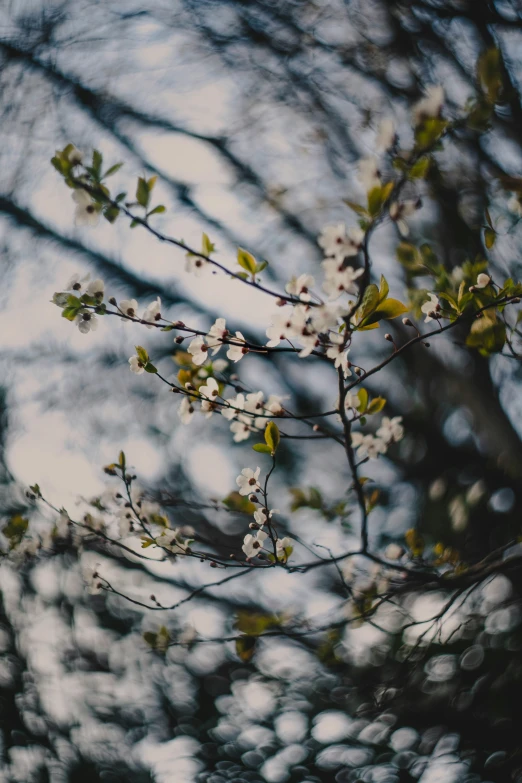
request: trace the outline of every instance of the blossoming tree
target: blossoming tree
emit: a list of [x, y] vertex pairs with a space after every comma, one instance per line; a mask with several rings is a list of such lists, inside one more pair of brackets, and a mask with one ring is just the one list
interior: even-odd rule
[[[132, 298], [118, 300], [101, 280], [76, 273], [52, 299], [62, 316], [88, 337], [102, 319], [134, 324], [144, 332], [128, 361], [129, 371], [179, 397], [179, 424], [190, 428], [196, 418], [218, 417], [234, 443], [251, 442], [253, 454], [231, 487], [224, 487], [220, 500], [209, 499], [209, 506], [233, 511], [244, 518], [244, 531], [237, 547], [209, 540], [195, 527], [173, 524], [165, 507], [143, 489], [124, 452], [103, 469], [111, 481], [104, 496], [92, 500], [91, 509], [77, 519], [69, 509], [49, 506], [44, 487], [36, 483], [27, 491], [36, 508], [47, 505], [53, 511], [53, 524], [44, 531], [19, 514], [3, 530], [12, 560], [50, 556], [65, 539], [80, 550], [89, 541], [132, 562], [196, 560], [209, 579], [174, 606], [163, 602], [159, 587], [145, 604], [123, 591], [97, 566], [86, 569], [86, 587], [90, 593], [115, 595], [153, 611], [171, 611], [200, 594], [255, 572], [284, 572], [296, 580], [317, 569], [334, 570], [345, 599], [342, 619], [321, 618], [314, 626], [298, 617], [250, 613], [233, 618], [234, 632], [222, 641], [232, 641], [239, 659], [250, 662], [262, 637], [279, 635], [313, 640], [334, 656], [341, 628], [362, 623], [379, 624], [387, 611], [397, 612], [400, 638], [412, 625], [429, 623], [433, 635], [459, 600], [463, 606], [475, 589], [495, 574], [510, 574], [520, 568], [521, 557], [512, 539], [474, 563], [442, 540], [426, 541], [416, 528], [384, 546], [372, 521], [380, 505], [380, 492], [372, 478], [372, 463], [396, 449], [406, 434], [402, 417], [388, 411], [385, 386], [376, 395], [368, 392], [368, 378], [379, 384], [379, 374], [409, 352], [430, 350], [453, 333], [472, 353], [509, 355], [518, 361], [520, 282], [492, 274], [489, 259], [497, 237], [496, 221], [487, 207], [484, 212], [483, 254], [449, 270], [438, 260], [429, 242], [418, 246], [409, 241], [409, 221], [422, 211], [425, 181], [439, 151], [457, 142], [460, 135], [486, 132], [501, 86], [491, 52], [486, 52], [478, 68], [480, 91], [469, 105], [457, 109], [445, 107], [443, 88], [432, 86], [412, 110], [409, 139], [399, 138], [393, 119], [385, 119], [375, 131], [374, 154], [358, 162], [358, 177], [367, 197], [363, 204], [346, 197], [347, 221], [325, 226], [317, 241], [325, 256], [316, 274], [304, 272], [289, 279], [283, 291], [269, 283], [267, 264], [242, 247], [233, 262], [221, 259], [211, 238], [204, 232], [199, 250], [156, 228], [154, 218], [167, 210], [153, 201], [156, 178], [139, 177], [133, 197], [110, 190], [110, 179], [118, 174], [122, 163], [106, 165], [98, 150], [87, 156], [70, 143], [51, 160], [73, 195], [76, 225], [95, 228], [100, 221], [128, 220], [131, 228], [146, 231], [184, 257], [186, 275], [218, 275], [246, 293], [253, 289], [271, 299], [275, 308], [263, 341], [254, 341], [220, 315], [204, 329], [168, 317], [159, 298], [143, 304]], [[278, 511], [271, 502], [271, 479], [285, 469], [279, 458], [286, 442], [296, 439], [312, 450], [316, 440], [328, 441], [345, 463], [346, 492], [340, 501], [320, 488], [294, 488], [288, 510]], [[240, 373], [253, 355], [268, 362], [277, 354], [315, 365], [330, 393], [330, 409], [301, 414], [296, 401], [270, 390], [251, 388]], [[336, 554], [299, 533], [291, 516], [304, 506], [357, 531], [358, 544]], [[385, 275], [374, 258], [372, 241], [382, 226], [392, 223], [397, 229], [397, 263], [404, 273], [405, 289], [392, 295]], [[202, 645], [210, 639], [159, 622], [156, 630], [145, 633], [144, 642], [161, 656], [174, 647]], [[180, 370], [173, 378], [147, 347], [147, 335], [153, 329], [165, 334]], [[409, 608], [411, 594], [431, 592], [447, 596], [433, 618], [412, 619]], [[456, 526], [484, 490], [476, 483], [449, 511]], [[378, 329], [387, 350], [380, 362], [369, 366], [364, 357], [366, 343]], [[511, 180], [506, 201], [512, 213], [521, 212], [516, 179]]]

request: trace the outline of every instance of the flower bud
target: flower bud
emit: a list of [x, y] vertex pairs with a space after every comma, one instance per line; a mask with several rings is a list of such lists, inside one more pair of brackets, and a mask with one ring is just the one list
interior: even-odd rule
[[384, 336], [384, 339], [388, 341], [393, 343], [393, 338], [391, 334], [390, 333], [386, 333]]
[[117, 299], [116, 301], [115, 297], [111, 297], [110, 299], [109, 297], [109, 304], [116, 306], [117, 304]]
[[254, 494], [253, 494], [249, 496], [249, 501], [253, 503], [257, 503], [259, 502], [258, 497]]
[[406, 326], [410, 326], [413, 327], [413, 324], [411, 320], [407, 317], [406, 317], [402, 319], [402, 323]]
[[210, 567], [215, 568], [217, 568], [217, 563], [215, 561], [211, 561], [210, 563]]

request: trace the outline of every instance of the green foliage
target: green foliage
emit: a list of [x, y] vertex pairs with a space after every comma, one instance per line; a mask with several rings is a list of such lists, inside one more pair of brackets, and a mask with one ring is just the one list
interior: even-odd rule
[[279, 430], [275, 422], [271, 421], [266, 425], [264, 433], [265, 441], [267, 446], [270, 450], [271, 455], [274, 456], [278, 448], [280, 441], [280, 435]]
[[161, 655], [165, 654], [171, 641], [171, 637], [167, 628], [163, 624], [159, 629], [157, 633], [151, 632], [144, 632], [143, 637], [144, 641], [155, 651]]
[[355, 314], [355, 318], [356, 328], [360, 331], [379, 327], [379, 321], [393, 319], [408, 312], [408, 307], [396, 299], [388, 298], [389, 287], [385, 279], [382, 275], [379, 290], [375, 284], [370, 284], [365, 290], [361, 304]]
[[256, 274], [257, 267], [257, 263], [253, 255], [247, 251], [242, 248], [238, 248], [237, 257], [237, 261], [240, 266], [249, 274], [253, 276]]
[[17, 514], [9, 519], [6, 525], [2, 529], [3, 535], [8, 539], [9, 545], [9, 549], [12, 550], [18, 546], [24, 537], [28, 528], [29, 523], [28, 519], [19, 514]]
[[344, 500], [330, 505], [326, 504], [320, 491], [316, 487], [311, 487], [306, 490], [298, 487], [294, 487], [289, 490], [292, 497], [292, 501], [289, 509], [294, 512], [302, 508], [309, 508], [318, 511], [328, 522], [338, 518], [344, 514], [346, 510], [346, 504]]
[[492, 104], [498, 103], [503, 89], [502, 68], [502, 61], [499, 49], [494, 46], [485, 50], [480, 56], [477, 62], [477, 78], [482, 88], [489, 103]]

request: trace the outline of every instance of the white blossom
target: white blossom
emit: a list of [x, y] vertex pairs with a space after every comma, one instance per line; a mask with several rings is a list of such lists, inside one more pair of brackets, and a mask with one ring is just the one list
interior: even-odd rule
[[357, 454], [359, 458], [363, 458], [367, 456], [373, 459], [386, 452], [386, 445], [383, 440], [370, 434], [364, 435], [360, 432], [352, 433], [351, 440], [352, 447], [357, 448]]
[[265, 411], [270, 413], [275, 416], [280, 415], [285, 411], [281, 403], [284, 399], [288, 399], [288, 397], [283, 397], [275, 394], [271, 394], [265, 404]]
[[260, 473], [260, 467], [257, 467], [255, 471], [250, 468], [246, 468], [242, 470], [240, 475], [236, 479], [236, 484], [239, 486], [239, 495], [248, 495], [260, 489], [258, 482], [258, 480]]
[[227, 368], [228, 364], [227, 360], [223, 359], [212, 360], [212, 367], [215, 373], [216, 372], [223, 372]]
[[358, 227], [352, 227], [347, 231], [344, 223], [337, 224], [324, 227], [322, 232], [318, 239], [318, 244], [324, 251], [326, 256], [332, 256], [341, 262], [347, 257], [357, 255], [364, 239], [364, 232]]
[[299, 341], [303, 344], [303, 348], [299, 351], [298, 355], [300, 358], [304, 358], [310, 355], [315, 348], [320, 344], [318, 337], [314, 334], [310, 335], [299, 335]]
[[404, 553], [404, 549], [400, 545], [392, 543], [387, 546], [384, 553], [385, 557], [389, 560], [395, 561], [400, 559]]
[[401, 235], [405, 237], [409, 235], [409, 228], [404, 218], [409, 217], [415, 213], [420, 208], [421, 204], [419, 199], [415, 200], [406, 200], [402, 202], [391, 202], [389, 209], [389, 213], [391, 218], [396, 224]]
[[402, 425], [402, 416], [397, 416], [390, 419], [389, 417], [383, 417], [381, 426], [376, 433], [377, 437], [382, 439], [387, 445], [391, 443], [400, 441], [404, 435], [404, 429]]
[[188, 351], [192, 356], [192, 362], [196, 365], [201, 365], [208, 360], [208, 348], [202, 336], [196, 336], [190, 343], [188, 347]]
[[75, 317], [74, 321], [77, 325], [80, 332], [84, 334], [88, 333], [90, 331], [96, 331], [98, 327], [98, 321], [94, 313], [90, 311], [81, 309]]
[[78, 273], [72, 276], [65, 287], [65, 291], [73, 290], [78, 293], [80, 293], [85, 290], [86, 285], [90, 278], [90, 275], [87, 275], [82, 278]]
[[219, 386], [217, 382], [213, 377], [209, 377], [206, 385], [202, 385], [198, 390], [201, 395], [207, 398], [201, 402], [201, 410], [206, 413], [206, 418], [209, 418], [213, 412], [215, 403], [215, 399], [219, 394]]
[[88, 295], [96, 298], [102, 300], [104, 295], [105, 287], [104, 281], [99, 278], [92, 281], [87, 285], [86, 292]]
[[185, 396], [182, 401], [178, 410], [178, 415], [183, 425], [189, 424], [193, 416], [194, 412], [194, 408], [192, 403], [188, 396]]
[[325, 273], [325, 279], [323, 283], [323, 289], [328, 295], [330, 299], [335, 299], [342, 293], [354, 293], [356, 290], [354, 284], [357, 279], [363, 274], [364, 270], [362, 269], [355, 270], [352, 266], [345, 266], [343, 262], [336, 259], [327, 259], [321, 263]]
[[185, 267], [185, 271], [193, 274], [197, 277], [199, 277], [206, 272], [208, 267], [210, 266], [209, 262], [200, 256], [189, 253], [187, 253], [185, 257], [186, 259]]
[[475, 285], [476, 288], [481, 288], [481, 289], [486, 287], [490, 284], [491, 280], [490, 276], [484, 273], [482, 273], [478, 275]]
[[[148, 322], [156, 322], [161, 320], [161, 301], [160, 297], [156, 297], [158, 298], [148, 305], [144, 311], [142, 320]], [[154, 327], [151, 323], [144, 324], [149, 329]]]
[[239, 393], [235, 398], [228, 398], [226, 401], [229, 405], [221, 408], [221, 413], [223, 417], [229, 420], [235, 419], [238, 414], [238, 411], [243, 411], [245, 403], [245, 398], [243, 394]]
[[[137, 300], [133, 299], [123, 300], [119, 303], [119, 308], [122, 313], [132, 318], [136, 318], [137, 316], [138, 304]], [[127, 323], [127, 319], [123, 319], [123, 323]]]
[[376, 140], [376, 146], [377, 150], [385, 152], [393, 146], [396, 140], [396, 133], [394, 121], [390, 118], [386, 118], [381, 121]]
[[[238, 362], [248, 351], [248, 349], [242, 345], [230, 344], [227, 353], [227, 358], [231, 361]], [[235, 335], [235, 339], [245, 344], [245, 340], [241, 332], [236, 331]]]
[[103, 582], [100, 576], [97, 571], [97, 566], [93, 567], [88, 566], [82, 569], [84, 582], [85, 581], [88, 593], [93, 595], [98, 594], [102, 591], [103, 586]]
[[436, 295], [432, 293], [428, 293], [429, 301], [424, 303], [421, 307], [421, 311], [426, 315], [425, 323], [431, 322], [436, 315], [439, 305], [439, 301]]
[[223, 342], [223, 339], [228, 335], [228, 331], [226, 327], [226, 320], [223, 318], [218, 318], [212, 326], [209, 331], [206, 338], [209, 348], [211, 348], [214, 355], [218, 352]]
[[137, 374], [141, 374], [145, 371], [144, 369], [144, 365], [138, 356], [134, 355], [135, 356], [130, 357], [128, 361], [129, 363], [130, 369], [133, 373]]
[[93, 227], [97, 225], [99, 221], [99, 212], [91, 196], [82, 188], [73, 191], [72, 197], [76, 204], [75, 215], [75, 224], [78, 226], [89, 226]]
[[306, 274], [302, 274], [297, 277], [293, 276], [287, 284], [285, 289], [287, 293], [293, 296], [299, 297], [302, 301], [307, 302], [312, 298], [308, 290], [314, 287], [315, 281], [311, 275]]
[[261, 527], [265, 525], [268, 520], [272, 518], [273, 514], [277, 512], [277, 509], [273, 509], [269, 511], [267, 508], [260, 508], [255, 511], [253, 516], [256, 523]]
[[276, 540], [276, 551], [278, 556], [281, 556], [285, 554], [285, 549], [292, 546], [292, 540], [288, 537], [284, 537], [284, 538]]
[[259, 553], [263, 546], [264, 541], [268, 538], [268, 534], [261, 530], [258, 530], [255, 535], [249, 534], [246, 535], [242, 547], [243, 552], [245, 553], [246, 557], [250, 558], [255, 556]]
[[234, 435], [233, 440], [237, 443], [241, 442], [244, 440], [248, 439], [251, 433], [251, 427], [248, 418], [244, 416], [239, 415], [237, 420], [232, 422], [230, 426], [230, 430]]
[[328, 358], [334, 360], [334, 365], [336, 369], [341, 367], [346, 378], [352, 374], [348, 366], [348, 356], [349, 350], [345, 348], [345, 339], [343, 335], [334, 332], [330, 332], [329, 338], [332, 345], [327, 348], [326, 354]]
[[360, 159], [358, 166], [358, 177], [364, 189], [368, 192], [377, 187], [381, 187], [381, 181], [378, 160], [374, 157]]
[[426, 96], [414, 105], [412, 112], [413, 119], [415, 127], [423, 121], [428, 118], [438, 117], [440, 115], [444, 101], [444, 90], [442, 86], [429, 86], [426, 91]]

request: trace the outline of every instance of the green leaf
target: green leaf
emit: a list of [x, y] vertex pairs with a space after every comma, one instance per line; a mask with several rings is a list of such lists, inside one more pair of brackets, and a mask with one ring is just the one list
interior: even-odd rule
[[238, 248], [237, 260], [239, 265], [244, 269], [251, 275], [255, 275], [257, 266], [257, 263], [253, 255], [252, 255], [247, 251], [242, 248]]
[[280, 442], [280, 435], [279, 430], [275, 422], [271, 421], [266, 425], [264, 435], [266, 444], [270, 449], [272, 456], [274, 456], [276, 452]]
[[119, 216], [120, 212], [119, 208], [112, 205], [110, 205], [104, 209], [103, 214], [105, 218], [109, 223], [113, 224]]
[[210, 256], [215, 250], [215, 245], [211, 241], [206, 233], [203, 233], [202, 238], [202, 252], [204, 256]]
[[21, 541], [24, 537], [28, 527], [29, 521], [18, 513], [9, 520], [2, 530], [3, 535], [8, 539], [10, 550], [14, 549]]
[[104, 179], [114, 174], [121, 169], [124, 164], [122, 162], [116, 164], [112, 166], [107, 170], [103, 176], [103, 180]]
[[76, 307], [65, 307], [62, 311], [61, 317], [65, 318], [70, 321], [73, 322], [76, 317], [78, 313], [78, 308]]
[[487, 249], [490, 250], [495, 243], [496, 239], [496, 232], [492, 228], [486, 227], [484, 233], [484, 242]]
[[365, 217], [368, 215], [368, 210], [361, 205], [346, 199], [343, 199], [343, 202], [351, 209], [358, 214]]
[[264, 453], [271, 454], [271, 449], [268, 445], [261, 443], [259, 443], [252, 446], [253, 450], [260, 453]]
[[430, 167], [431, 160], [428, 156], [423, 156], [416, 161], [410, 169], [408, 174], [410, 179], [422, 179], [426, 177]]
[[366, 287], [361, 304], [355, 315], [358, 326], [373, 312], [379, 303], [379, 290], [375, 284], [371, 284]]
[[370, 416], [378, 413], [382, 411], [386, 404], [386, 399], [382, 397], [377, 397], [372, 400], [367, 408], [367, 412]]
[[248, 497], [240, 495], [237, 491], [231, 493], [222, 501], [224, 505], [232, 511], [243, 513], [250, 515], [256, 511], [256, 505], [249, 501]]
[[157, 181], [158, 177], [156, 175], [152, 177], [147, 181], [147, 186], [149, 194], [151, 193]]
[[501, 352], [506, 340], [506, 330], [505, 326], [497, 317], [496, 312], [489, 310], [483, 312], [481, 317], [474, 320], [468, 336], [466, 340], [466, 345], [478, 349], [483, 356], [488, 356], [493, 353]]
[[381, 302], [374, 311], [362, 322], [362, 328], [372, 326], [382, 320], [389, 320], [405, 314], [409, 309], [408, 307], [398, 300], [389, 298]]
[[252, 659], [255, 651], [256, 641], [256, 637], [242, 636], [236, 639], [235, 644], [236, 652], [241, 661], [248, 662]]
[[268, 261], [265, 260], [257, 264], [255, 271], [256, 275], [262, 272], [268, 265]]
[[144, 347], [137, 345], [139, 346], [135, 346], [136, 354], [143, 365], [147, 364], [149, 360], [149, 358], [148, 353]]
[[148, 185], [147, 181], [143, 178], [139, 176], [136, 192], [136, 199], [139, 205], [147, 209], [149, 202], [150, 198], [150, 194]]
[[149, 362], [145, 365], [144, 370], [148, 373], [154, 374], [158, 372], [157, 368], [150, 362]]
[[357, 410], [361, 413], [365, 412], [367, 408], [369, 395], [366, 389], [360, 388], [358, 392], [359, 405], [357, 406]]
[[386, 319], [392, 319], [404, 314], [410, 309], [404, 304], [398, 300], [392, 298], [388, 298], [379, 304], [374, 314], [379, 316], [379, 320]]
[[94, 148], [92, 159], [92, 167], [93, 173], [96, 179], [100, 179], [101, 175], [101, 171], [103, 159], [102, 153], [95, 149]]
[[485, 92], [490, 103], [497, 103], [503, 86], [502, 75], [502, 66], [501, 55], [499, 49], [495, 47], [491, 47], [482, 53], [479, 58], [477, 64], [477, 76]]
[[379, 302], [385, 300], [388, 295], [389, 291], [389, 286], [386, 280], [382, 274], [380, 279], [379, 298]]
[[439, 297], [445, 300], [449, 303], [452, 308], [458, 312], [459, 308], [457, 303], [454, 298], [450, 295], [444, 292], [439, 292]]
[[152, 632], [144, 632], [143, 634], [143, 638], [146, 643], [153, 649], [157, 648], [156, 647], [157, 639], [157, 634]]
[[165, 213], [167, 208], [163, 205], [158, 205], [149, 212], [147, 216], [149, 217], [155, 214]]
[[124, 451], [120, 451], [118, 460], [118, 464], [122, 470], [124, 472], [125, 472], [126, 466], [126, 459]]
[[373, 217], [379, 214], [383, 201], [382, 187], [378, 186], [370, 190], [368, 194], [368, 210], [369, 214]]

